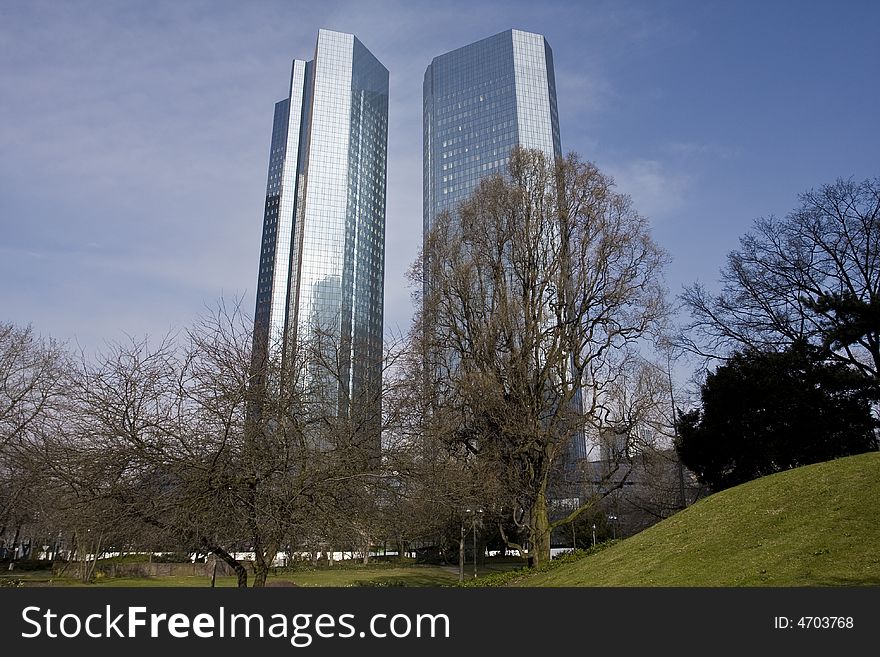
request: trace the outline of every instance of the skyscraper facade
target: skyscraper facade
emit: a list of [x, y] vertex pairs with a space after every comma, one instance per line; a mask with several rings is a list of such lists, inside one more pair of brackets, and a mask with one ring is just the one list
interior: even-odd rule
[[475, 189], [481, 178], [496, 173], [505, 173], [509, 152], [515, 145], [544, 151], [551, 160], [561, 155], [560, 137], [552, 51], [543, 35], [517, 30], [509, 30], [434, 58], [425, 73], [423, 88], [423, 176], [424, 232], [428, 231], [435, 216], [445, 210], [451, 211]]
[[[562, 156], [552, 50], [543, 35], [511, 29], [434, 58], [425, 73], [423, 87], [423, 230], [426, 238], [436, 217], [443, 211], [454, 212], [458, 205], [472, 193], [483, 177], [506, 172], [510, 152], [516, 146], [543, 151], [550, 161]], [[570, 463], [585, 457], [586, 449], [583, 433], [572, 437], [567, 454]], [[575, 403], [581, 406], [581, 397], [578, 393]], [[426, 273], [423, 284], [431, 285]]]
[[344, 412], [346, 402], [380, 383], [383, 329], [384, 249], [389, 71], [352, 35], [320, 29], [313, 61], [293, 61], [289, 96], [275, 104], [258, 278], [254, 338], [254, 354], [274, 354], [288, 360], [301, 345], [317, 340], [335, 353], [326, 355], [339, 365], [336, 372], [320, 374], [318, 364], [304, 371], [326, 378], [321, 395]]

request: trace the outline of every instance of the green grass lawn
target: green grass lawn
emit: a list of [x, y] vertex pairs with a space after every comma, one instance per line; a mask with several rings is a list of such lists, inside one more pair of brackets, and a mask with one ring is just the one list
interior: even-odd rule
[[880, 585], [880, 454], [876, 452], [813, 465], [765, 477], [707, 497], [686, 510], [630, 538], [575, 563], [521, 578], [515, 586], [795, 586]]
[[[448, 586], [456, 583], [459, 577], [449, 569], [438, 566], [422, 565], [389, 566], [378, 564], [359, 568], [327, 568], [290, 570], [269, 578], [267, 583], [280, 582], [289, 582], [299, 586], [322, 587], [374, 586]], [[93, 584], [87, 585], [72, 577], [53, 577], [48, 571], [0, 573], [0, 581], [20, 580], [24, 586], [98, 586], [123, 587], [210, 587], [210, 578], [185, 576], [140, 578], [128, 577], [98, 577]], [[215, 587], [235, 587], [238, 583], [234, 576], [217, 576]], [[249, 576], [249, 586], [254, 579]]]
[[327, 568], [287, 573], [271, 579], [292, 582], [300, 586], [342, 587], [355, 585], [394, 586], [446, 586], [457, 582], [457, 576], [448, 570], [438, 566], [422, 565], [375, 567], [367, 567], [355, 569], [339, 569]]

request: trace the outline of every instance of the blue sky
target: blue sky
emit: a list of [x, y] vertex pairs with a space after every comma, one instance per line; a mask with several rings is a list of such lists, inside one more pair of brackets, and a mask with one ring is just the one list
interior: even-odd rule
[[797, 194], [839, 178], [880, 176], [877, 117], [880, 106], [880, 2], [658, 2], [573, 2], [297, 2], [4, 2], [0, 13], [0, 320], [33, 325], [39, 332], [92, 349], [129, 334], [158, 336], [186, 325], [221, 296], [241, 296], [247, 313], [253, 309], [273, 104], [285, 95], [292, 58], [311, 59], [319, 27], [355, 33], [391, 72], [385, 302], [386, 332], [407, 330], [412, 310], [404, 274], [421, 244], [421, 85], [425, 67], [436, 55], [512, 27], [545, 34], [554, 52], [563, 147], [597, 163], [652, 221], [655, 238], [673, 257], [666, 280], [673, 294], [695, 279], [712, 286], [725, 257], [757, 216], [785, 214], [797, 205]]

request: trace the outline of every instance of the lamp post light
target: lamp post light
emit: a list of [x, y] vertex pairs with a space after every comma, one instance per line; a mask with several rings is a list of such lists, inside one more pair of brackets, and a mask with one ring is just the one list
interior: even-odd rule
[[473, 531], [473, 577], [477, 578], [477, 550], [476, 529], [476, 514], [483, 514], [483, 508], [478, 508], [474, 510], [466, 509], [466, 513], [470, 514], [473, 513], [473, 519], [472, 523]]
[[613, 514], [609, 514], [608, 518], [611, 523], [612, 526], [613, 538], [616, 539], [616, 522], [618, 518], [617, 516]]
[[592, 546], [595, 547], [596, 543], [596, 525], [594, 522], [592, 525]]

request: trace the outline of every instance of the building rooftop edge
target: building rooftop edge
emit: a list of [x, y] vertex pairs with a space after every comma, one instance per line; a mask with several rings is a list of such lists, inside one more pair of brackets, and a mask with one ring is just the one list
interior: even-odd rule
[[541, 37], [544, 41], [546, 45], [550, 46], [545, 36], [541, 33], [518, 29], [519, 28], [510, 28], [497, 33], [448, 51], [434, 57], [426, 68], [429, 68], [433, 63], [439, 59], [489, 40], [494, 39], [506, 34], [512, 34], [515, 32], [521, 34], [532, 35]]

